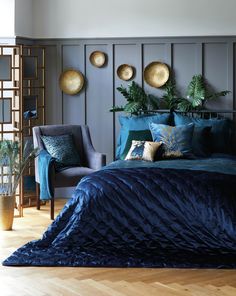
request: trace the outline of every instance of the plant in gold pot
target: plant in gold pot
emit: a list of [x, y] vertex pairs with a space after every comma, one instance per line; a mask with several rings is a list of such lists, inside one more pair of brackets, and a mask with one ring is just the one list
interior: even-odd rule
[[27, 143], [25, 145], [22, 158], [20, 158], [20, 147], [18, 142], [8, 140], [4, 140], [0, 142], [0, 230], [11, 230], [13, 222], [14, 215], [15, 199], [16, 192], [24, 170], [31, 159], [35, 157], [37, 153], [37, 150], [29, 148], [29, 144]]

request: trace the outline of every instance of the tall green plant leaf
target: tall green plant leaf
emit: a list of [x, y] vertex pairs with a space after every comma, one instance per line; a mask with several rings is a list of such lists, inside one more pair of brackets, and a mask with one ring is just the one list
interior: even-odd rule
[[[36, 156], [38, 152], [38, 149], [29, 149], [29, 144], [27, 143], [24, 148], [24, 152], [21, 160], [19, 156], [20, 148], [18, 142], [11, 141], [7, 140], [0, 141], [0, 166], [2, 167], [1, 172], [5, 171], [5, 179], [3, 184], [0, 184], [1, 188], [1, 194], [8, 195], [14, 195], [18, 186], [21, 177], [26, 167], [30, 160]], [[26, 150], [30, 152], [26, 154]]]
[[155, 110], [159, 108], [159, 104], [158, 100], [155, 96], [146, 94], [146, 93], [143, 88], [133, 81], [132, 83], [127, 86], [127, 89], [123, 86], [117, 87], [117, 90], [123, 95], [127, 102], [124, 106], [115, 106], [110, 109], [111, 112], [115, 112], [124, 111], [127, 113], [132, 114], [137, 114], [143, 111], [150, 110]]
[[122, 106], [115, 106], [113, 107], [108, 111], [113, 112], [119, 112], [124, 111], [124, 107]]
[[137, 115], [139, 113], [142, 108], [142, 106], [141, 102], [130, 102], [126, 104], [124, 108], [124, 110], [127, 114], [128, 113]]
[[199, 110], [203, 109], [205, 105], [208, 100], [212, 100], [222, 96], [226, 96], [229, 92], [230, 91], [222, 91], [215, 93], [210, 92], [206, 84], [202, 75], [194, 75], [188, 87], [187, 92], [187, 99], [183, 98], [180, 99], [178, 103], [177, 108], [179, 111], [183, 111], [185, 112], [193, 110]]
[[179, 99], [177, 96], [176, 83], [174, 77], [170, 78], [164, 86], [163, 88], [164, 92], [164, 94], [162, 98], [162, 102], [164, 103], [164, 108], [166, 108], [172, 110], [176, 109], [179, 101]]
[[179, 102], [177, 106], [177, 110], [178, 110], [182, 112], [188, 112], [192, 110], [193, 108], [192, 103], [188, 100], [183, 98], [182, 97], [180, 102]]
[[203, 75], [194, 75], [188, 87], [187, 93], [187, 97], [192, 103], [193, 108], [200, 106], [205, 99], [206, 97], [206, 89], [203, 77], [201, 76]]
[[159, 100], [156, 96], [149, 94], [147, 97], [148, 105], [148, 109], [151, 110], [158, 110], [159, 108]]

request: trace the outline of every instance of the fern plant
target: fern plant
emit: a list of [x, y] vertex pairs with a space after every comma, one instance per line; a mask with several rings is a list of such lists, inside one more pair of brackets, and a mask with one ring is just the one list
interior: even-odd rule
[[187, 98], [180, 98], [180, 99], [177, 105], [177, 110], [184, 112], [187, 112], [193, 110], [200, 110], [204, 109], [204, 107], [207, 101], [215, 99], [222, 96], [226, 96], [231, 91], [222, 91], [215, 93], [211, 93], [207, 87], [207, 85], [202, 75], [194, 75], [189, 85], [188, 84], [187, 94]]
[[170, 78], [164, 86], [163, 88], [164, 92], [164, 94], [161, 99], [164, 108], [166, 109], [173, 110], [177, 109], [178, 104], [180, 101], [180, 100], [177, 95], [176, 84], [174, 77]]
[[157, 110], [159, 107], [159, 103], [158, 99], [154, 95], [148, 94], [145, 92], [143, 88], [133, 81], [131, 84], [130, 83], [126, 89], [124, 86], [117, 87], [117, 89], [124, 97], [127, 101], [127, 103], [123, 106], [115, 106], [109, 110], [112, 112], [118, 112], [123, 111], [132, 115], [137, 115], [141, 112], [149, 110]]

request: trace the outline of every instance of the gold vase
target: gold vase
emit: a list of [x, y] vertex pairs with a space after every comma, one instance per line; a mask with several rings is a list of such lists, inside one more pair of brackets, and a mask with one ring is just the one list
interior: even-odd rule
[[12, 230], [13, 221], [14, 215], [15, 197], [16, 196], [4, 196], [0, 195], [0, 230]]

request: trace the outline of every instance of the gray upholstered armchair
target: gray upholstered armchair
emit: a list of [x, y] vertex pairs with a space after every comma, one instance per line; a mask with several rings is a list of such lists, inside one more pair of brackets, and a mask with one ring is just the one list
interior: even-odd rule
[[[38, 147], [40, 150], [45, 149], [43, 142], [41, 139], [41, 135], [50, 136], [55, 136], [69, 134], [73, 134], [74, 143], [80, 155], [81, 167], [71, 167], [58, 172], [56, 172], [54, 166], [52, 166], [52, 171], [50, 174], [51, 182], [53, 190], [58, 187], [73, 187], [77, 185], [81, 178], [100, 169], [100, 168], [106, 164], [106, 155], [96, 152], [92, 144], [89, 130], [88, 126], [82, 125], [48, 125], [44, 126], [33, 127], [33, 134], [34, 148]], [[38, 169], [38, 160], [36, 157], [35, 162], [35, 176], [37, 184], [37, 209], [40, 210], [40, 200], [39, 195], [40, 185], [40, 181]], [[54, 196], [51, 200], [51, 219], [54, 219]]]

